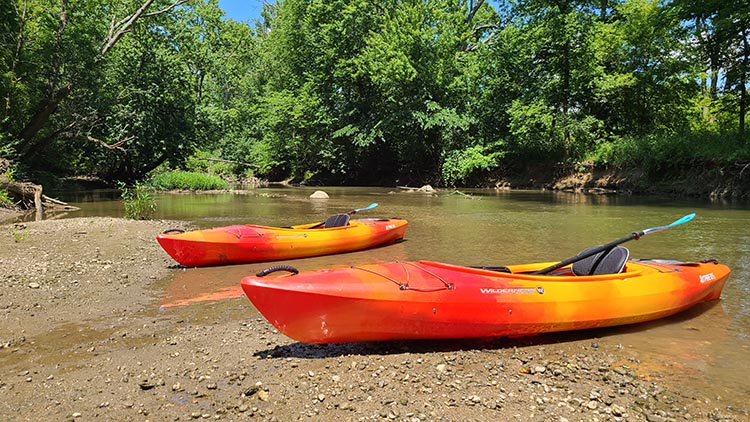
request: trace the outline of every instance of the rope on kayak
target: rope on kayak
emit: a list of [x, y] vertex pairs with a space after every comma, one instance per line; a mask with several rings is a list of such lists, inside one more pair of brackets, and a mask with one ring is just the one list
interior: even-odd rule
[[[399, 286], [399, 290], [409, 290], [421, 292], [431, 292], [445, 290], [452, 290], [454, 286], [438, 275], [422, 267], [410, 262], [405, 263], [398, 261], [396, 261], [403, 269], [406, 276], [406, 282], [404, 283], [386, 275], [368, 268], [355, 266], [351, 266], [351, 268], [360, 270], [371, 273], [384, 278]], [[443, 283], [443, 287], [432, 288], [428, 289], [424, 288], [414, 288], [409, 286], [410, 274], [405, 264], [407, 264], [420, 270], [434, 277]]]
[[439, 280], [444, 284], [446, 289], [451, 290], [453, 289], [453, 285], [445, 280], [443, 278], [436, 274], [420, 266], [410, 262], [408, 262], [408, 264], [417, 268], [431, 275]]

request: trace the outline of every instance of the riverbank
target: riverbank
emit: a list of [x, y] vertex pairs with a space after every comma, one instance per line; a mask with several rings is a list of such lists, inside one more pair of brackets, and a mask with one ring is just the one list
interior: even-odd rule
[[0, 258], [0, 414], [6, 420], [38, 420], [40, 415], [50, 420], [278, 420], [407, 421], [450, 420], [593, 421], [741, 421], [750, 418], [747, 403], [730, 403], [708, 390], [697, 390], [675, 382], [674, 369], [643, 365], [637, 352], [611, 337], [599, 337], [596, 331], [511, 340], [398, 342], [377, 344], [301, 345], [280, 334], [257, 313], [245, 297], [165, 309], [158, 309], [167, 279], [179, 270], [153, 239], [156, 233], [175, 227], [187, 228], [185, 223], [169, 221], [138, 221], [95, 217], [0, 225]]
[[594, 194], [623, 194], [632, 195], [746, 200], [750, 198], [750, 165], [742, 163], [695, 163], [687, 168], [666, 170], [655, 177], [649, 172], [639, 168], [620, 168], [609, 166], [595, 166], [589, 162], [577, 164], [576, 168], [548, 166], [532, 166], [519, 171], [511, 175], [498, 175], [492, 180], [488, 180], [481, 184], [503, 189], [539, 189]]

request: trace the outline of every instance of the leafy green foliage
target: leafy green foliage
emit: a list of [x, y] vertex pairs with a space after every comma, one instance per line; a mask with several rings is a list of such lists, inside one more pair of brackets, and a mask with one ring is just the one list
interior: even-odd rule
[[665, 174], [675, 174], [683, 169], [708, 163], [717, 163], [721, 160], [732, 161], [744, 161], [750, 158], [750, 146], [735, 135], [729, 136], [706, 133], [700, 134], [696, 133], [692, 135], [661, 137], [654, 136], [638, 137], [624, 137], [607, 142], [600, 143], [590, 157], [596, 164], [614, 166], [620, 168], [642, 168], [651, 179], [658, 179]]
[[[726, 160], [745, 155], [743, 140], [748, 104], [750, 7], [734, 2], [631, 0], [596, 2], [536, 0], [510, 2], [325, 0], [282, 0], [266, 6], [261, 20], [250, 25], [225, 18], [216, 0], [191, 1], [175, 8], [173, 0], [61, 2], [49, 0], [11, 0], [0, 11], [0, 156], [14, 160], [24, 175], [96, 175], [106, 180], [133, 183], [160, 167], [230, 177], [248, 173], [269, 179], [335, 183], [398, 183], [469, 184], [489, 174], [537, 161], [574, 163], [588, 158], [602, 164], [647, 165], [657, 169], [711, 155]], [[145, 5], [149, 6], [118, 39], [110, 39], [112, 26]], [[192, 181], [184, 189], [203, 188], [203, 181]]]
[[195, 173], [205, 173], [215, 175], [225, 179], [230, 178], [239, 173], [238, 165], [221, 159], [217, 153], [198, 150], [185, 161], [185, 168], [188, 172]]
[[442, 175], [445, 183], [451, 186], [467, 183], [473, 175], [487, 172], [498, 167], [499, 160], [504, 156], [503, 152], [486, 153], [488, 148], [480, 146], [474, 146], [463, 150], [454, 150], [447, 153], [442, 168]]
[[13, 232], [12, 232], [14, 240], [14, 243], [19, 243], [23, 241], [28, 238], [29, 234], [27, 227], [23, 226], [20, 228], [14, 228]]
[[147, 187], [141, 183], [137, 183], [133, 186], [129, 187], [123, 183], [119, 183], [119, 188], [121, 193], [121, 197], [124, 203], [125, 211], [125, 218], [139, 220], [151, 219], [156, 210], [156, 203], [153, 197]]
[[147, 184], [155, 190], [214, 190], [229, 189], [229, 184], [217, 176], [208, 175], [206, 174], [183, 171], [172, 171], [159, 174], [152, 178]]
[[7, 208], [12, 206], [13, 202], [7, 190], [3, 189], [0, 189], [0, 207], [3, 207]]
[[[0, 207], [8, 208], [12, 208], [14, 204], [9, 192], [5, 188], [0, 188]], [[2, 173], [0, 179], [5, 179], [9, 182], [13, 182], [15, 178], [15, 174], [16, 170], [15, 166], [9, 165]], [[2, 161], [3, 156], [2, 153], [2, 148], [0, 148], [0, 169], [4, 168]]]

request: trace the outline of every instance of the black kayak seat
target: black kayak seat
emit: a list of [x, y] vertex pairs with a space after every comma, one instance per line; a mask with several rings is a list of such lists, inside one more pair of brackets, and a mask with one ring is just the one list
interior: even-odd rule
[[345, 226], [349, 224], [350, 216], [347, 214], [335, 214], [327, 219], [324, 224], [324, 228], [329, 228]]
[[[576, 276], [589, 275], [616, 274], [622, 272], [629, 257], [629, 250], [621, 245], [614, 248], [600, 252], [576, 262], [572, 264], [572, 271]], [[583, 254], [597, 247], [593, 247], [580, 252]]]

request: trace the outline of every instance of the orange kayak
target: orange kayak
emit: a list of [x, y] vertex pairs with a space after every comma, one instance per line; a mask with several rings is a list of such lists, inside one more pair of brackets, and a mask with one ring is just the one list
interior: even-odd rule
[[281, 260], [350, 252], [393, 243], [404, 237], [408, 222], [402, 219], [369, 218], [351, 220], [345, 225], [327, 228], [321, 223], [314, 223], [283, 228], [254, 225], [238, 225], [176, 233], [167, 232], [157, 235], [157, 240], [164, 250], [180, 264], [191, 267]]
[[[300, 273], [288, 266], [274, 267], [242, 280], [241, 285], [246, 295], [269, 322], [286, 335], [300, 342], [323, 343], [419, 339], [472, 338], [518, 336], [637, 323], [665, 317], [687, 309], [699, 303], [719, 298], [730, 271], [728, 267], [711, 260], [700, 262], [685, 262], [654, 260], [628, 260], [620, 273], [577, 276], [568, 265], [546, 275], [532, 275], [550, 263], [509, 266], [500, 271], [425, 261], [378, 264]], [[294, 274], [269, 274], [283, 268]]]

